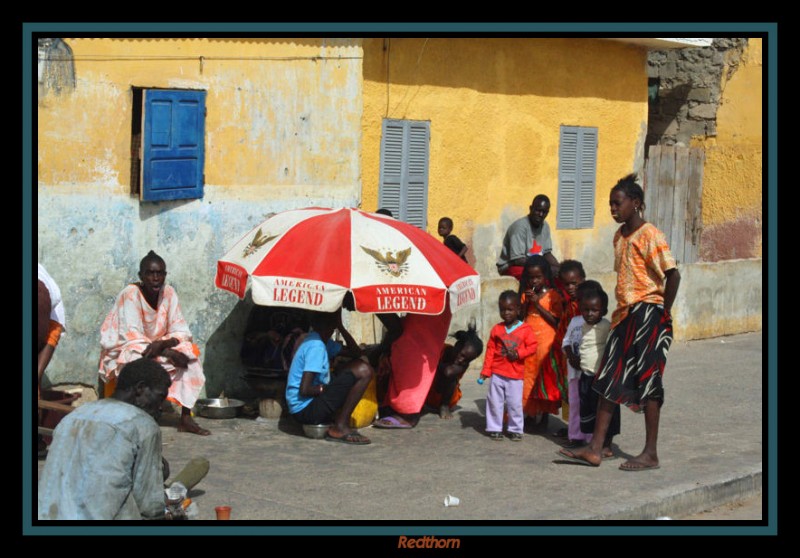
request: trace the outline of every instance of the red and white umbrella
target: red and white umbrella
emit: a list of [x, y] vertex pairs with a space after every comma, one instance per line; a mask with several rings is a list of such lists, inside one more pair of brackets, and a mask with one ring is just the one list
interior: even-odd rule
[[354, 294], [356, 310], [365, 313], [398, 313], [440, 314], [448, 303], [453, 311], [480, 301], [480, 278], [478, 273], [441, 242], [419, 228], [383, 215], [350, 208], [335, 209], [311, 207], [278, 213], [258, 225], [237, 242], [218, 262], [215, 285], [244, 298], [249, 276], [254, 303], [266, 306], [282, 306], [329, 312], [337, 310], [348, 290]]

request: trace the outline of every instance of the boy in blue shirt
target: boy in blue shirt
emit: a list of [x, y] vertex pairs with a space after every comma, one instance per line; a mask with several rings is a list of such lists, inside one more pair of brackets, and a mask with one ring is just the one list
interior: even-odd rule
[[[341, 324], [341, 311], [330, 313], [311, 313], [310, 323], [313, 330], [304, 337], [293, 358], [287, 379], [286, 398], [289, 411], [293, 418], [302, 424], [313, 424], [332, 423], [325, 436], [325, 440], [358, 445], [368, 444], [372, 442], [349, 425], [351, 414], [363, 395], [373, 375], [372, 366], [360, 359], [361, 351], [352, 337]], [[357, 358], [338, 368], [331, 378], [330, 361], [339, 354], [346, 354]], [[345, 339], [346, 347], [330, 339], [335, 328], [339, 330]]]

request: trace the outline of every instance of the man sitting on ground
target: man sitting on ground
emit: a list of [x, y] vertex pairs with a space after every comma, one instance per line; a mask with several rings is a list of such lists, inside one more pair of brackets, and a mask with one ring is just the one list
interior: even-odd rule
[[369, 439], [350, 427], [350, 416], [366, 390], [373, 375], [373, 369], [369, 364], [358, 358], [345, 363], [336, 369], [332, 377], [329, 364], [342, 350], [341, 344], [329, 339], [337, 328], [345, 339], [350, 356], [359, 357], [362, 351], [341, 323], [341, 310], [331, 313], [313, 312], [310, 316], [312, 331], [306, 335], [298, 348], [292, 361], [287, 382], [286, 399], [290, 414], [301, 424], [317, 424], [332, 423], [325, 436], [325, 440], [359, 445], [370, 444]]
[[143, 358], [127, 363], [119, 373], [115, 392], [110, 397], [82, 405], [64, 417], [54, 431], [53, 439], [39, 483], [38, 518], [54, 520], [134, 520], [163, 518], [165, 510], [164, 473], [161, 430], [157, 422], [171, 382], [170, 374], [154, 360]]

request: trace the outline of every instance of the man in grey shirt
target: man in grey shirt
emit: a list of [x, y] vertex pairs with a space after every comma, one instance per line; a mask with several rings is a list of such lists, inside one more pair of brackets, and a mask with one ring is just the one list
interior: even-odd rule
[[515, 221], [508, 229], [505, 235], [500, 255], [496, 264], [500, 274], [513, 276], [518, 280], [520, 280], [527, 257], [538, 254], [544, 256], [550, 264], [553, 275], [557, 277], [559, 263], [552, 253], [552, 242], [549, 225], [545, 221], [550, 209], [550, 200], [545, 194], [539, 194], [533, 200], [529, 208], [529, 214]]
[[38, 518], [53, 520], [134, 520], [163, 518], [165, 510], [164, 475], [161, 430], [156, 420], [160, 414], [171, 380], [165, 369], [155, 361], [142, 358], [127, 364], [119, 374], [115, 392], [111, 397], [82, 405], [67, 415], [54, 430], [53, 438], [38, 487]]

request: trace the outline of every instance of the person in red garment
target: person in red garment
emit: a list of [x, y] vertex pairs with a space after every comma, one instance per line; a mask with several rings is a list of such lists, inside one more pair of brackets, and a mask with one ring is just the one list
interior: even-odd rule
[[382, 316], [382, 322], [392, 324], [389, 328], [390, 335], [395, 335], [399, 327], [402, 332], [391, 344], [390, 353], [382, 358], [378, 375], [388, 376], [388, 384], [382, 406], [379, 410], [380, 417], [373, 424], [376, 428], [393, 429], [408, 429], [416, 426], [427, 397], [433, 383], [444, 343], [447, 337], [452, 315], [449, 308], [446, 304], [444, 310], [440, 315], [408, 314], [403, 318], [395, 320]]

